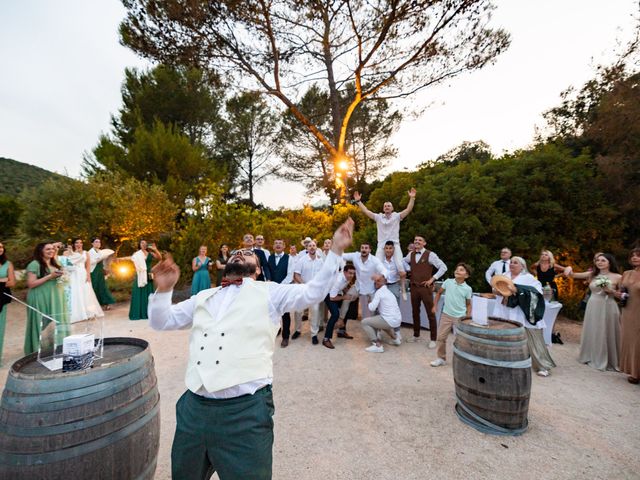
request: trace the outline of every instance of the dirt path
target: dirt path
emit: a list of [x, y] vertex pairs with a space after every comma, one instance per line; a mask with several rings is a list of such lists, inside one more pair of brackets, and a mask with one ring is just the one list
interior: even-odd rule
[[[274, 459], [274, 480], [305, 479], [380, 479], [401, 480], [434, 478], [461, 479], [627, 479], [640, 477], [640, 387], [628, 383], [624, 375], [613, 372], [599, 372], [576, 362], [580, 324], [559, 320], [558, 325], [567, 344], [553, 346], [552, 354], [558, 366], [548, 378], [533, 377], [528, 432], [520, 437], [497, 437], [481, 434], [459, 421], [454, 411], [453, 378], [450, 364], [436, 369], [428, 365], [436, 356], [424, 343], [388, 347], [384, 354], [370, 354], [363, 351], [366, 343], [358, 324], [350, 325], [355, 340], [337, 339], [334, 351], [311, 344], [307, 333], [284, 349], [276, 350], [274, 392], [276, 405]], [[161, 443], [156, 479], [170, 479], [170, 449], [175, 423], [174, 404], [184, 390], [183, 376], [186, 363], [188, 332], [153, 332], [145, 321], [130, 322], [127, 318], [127, 305], [120, 305], [109, 312], [105, 322], [106, 336], [131, 336], [149, 340], [154, 355], [161, 396]], [[24, 331], [24, 308], [11, 303], [5, 343], [4, 365], [0, 370], [0, 386], [4, 386], [9, 365], [21, 356]]]

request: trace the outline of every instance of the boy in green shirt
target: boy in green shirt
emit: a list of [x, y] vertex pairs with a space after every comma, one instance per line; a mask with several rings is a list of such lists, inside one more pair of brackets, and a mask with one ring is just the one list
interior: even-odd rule
[[471, 308], [472, 288], [464, 281], [471, 275], [471, 269], [466, 263], [457, 263], [454, 273], [454, 279], [448, 279], [443, 283], [441, 288], [437, 293], [434, 301], [433, 314], [442, 294], [446, 291], [443, 311], [440, 320], [436, 345], [438, 358], [430, 363], [432, 367], [438, 367], [446, 364], [446, 344], [448, 336], [452, 331], [454, 324], [465, 316], [471, 316]]

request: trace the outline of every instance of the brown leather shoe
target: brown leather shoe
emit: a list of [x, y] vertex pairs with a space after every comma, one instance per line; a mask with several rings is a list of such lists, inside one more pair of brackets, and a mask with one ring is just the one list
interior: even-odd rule
[[331, 340], [323, 340], [322, 345], [326, 347], [327, 348], [331, 349], [335, 349], [334, 345], [332, 344]]
[[627, 379], [629, 383], [633, 384], [637, 384], [640, 383], [640, 379], [630, 376]]
[[289, 343], [289, 339], [285, 339], [283, 338], [281, 342], [281, 348], [283, 348], [287, 347]]
[[355, 338], [346, 332], [338, 332], [337, 335], [340, 338], [351, 339]]

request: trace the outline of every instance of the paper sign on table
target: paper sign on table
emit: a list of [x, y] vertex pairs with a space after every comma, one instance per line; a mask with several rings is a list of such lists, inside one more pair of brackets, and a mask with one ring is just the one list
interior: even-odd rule
[[477, 324], [482, 325], [488, 325], [488, 299], [474, 295], [472, 298], [472, 321]]

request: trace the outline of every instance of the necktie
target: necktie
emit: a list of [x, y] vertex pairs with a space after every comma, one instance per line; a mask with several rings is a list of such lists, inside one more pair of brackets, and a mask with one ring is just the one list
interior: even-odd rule
[[504, 274], [506, 271], [506, 261], [502, 261], [502, 273]]
[[230, 285], [236, 285], [240, 286], [243, 282], [243, 278], [242, 277], [234, 279], [228, 279], [227, 277], [223, 277], [221, 281], [221, 287], [224, 288]]

